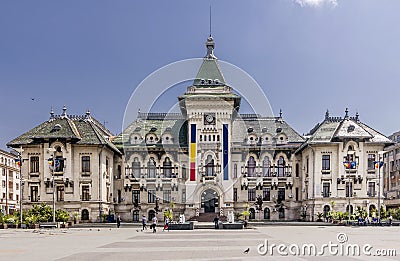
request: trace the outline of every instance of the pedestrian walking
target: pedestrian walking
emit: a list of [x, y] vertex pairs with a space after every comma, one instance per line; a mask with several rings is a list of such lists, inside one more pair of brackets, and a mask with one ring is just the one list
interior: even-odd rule
[[116, 219], [117, 223], [117, 228], [119, 228], [121, 224], [121, 218], [119, 214], [117, 217], [117, 221]]
[[153, 233], [156, 233], [156, 226], [158, 221], [155, 215], [152, 219], [152, 223]]
[[165, 219], [165, 222], [163, 230], [164, 232], [164, 230], [168, 230], [169, 232], [169, 219], [167, 216]]
[[215, 229], [219, 229], [219, 219], [217, 215], [214, 219], [214, 223]]
[[142, 224], [143, 228], [142, 226], [142, 230], [143, 232], [146, 228], [147, 230], [147, 219], [144, 214], [142, 217]]

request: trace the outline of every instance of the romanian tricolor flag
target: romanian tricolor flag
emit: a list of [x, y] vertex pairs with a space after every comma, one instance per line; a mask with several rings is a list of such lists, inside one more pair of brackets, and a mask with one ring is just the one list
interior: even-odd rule
[[14, 159], [16, 164], [20, 167], [21, 165], [21, 160], [18, 158], [16, 158]]
[[190, 170], [190, 181], [195, 181], [196, 179], [196, 163], [197, 153], [196, 134], [196, 124], [191, 124], [190, 133], [190, 141], [189, 146], [190, 146], [189, 150]]
[[384, 164], [384, 162], [382, 161], [376, 161], [374, 162], [375, 166], [375, 169], [381, 168]]
[[348, 161], [344, 162], [343, 163], [345, 168], [349, 169], [350, 167], [350, 162]]

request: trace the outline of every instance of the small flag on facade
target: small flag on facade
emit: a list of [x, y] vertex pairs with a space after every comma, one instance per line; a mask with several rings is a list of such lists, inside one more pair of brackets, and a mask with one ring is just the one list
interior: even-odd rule
[[50, 159], [48, 159], [48, 164], [52, 166], [53, 165], [53, 161], [50, 157]]
[[382, 161], [376, 161], [374, 162], [375, 166], [375, 169], [381, 168], [384, 164], [384, 162]]
[[21, 166], [21, 162], [19, 158], [15, 158], [17, 159], [14, 159], [16, 164], [19, 166]]
[[55, 159], [55, 166], [57, 169], [60, 165], [60, 160], [59, 159]]
[[357, 162], [353, 161], [350, 163], [351, 169], [355, 169], [356, 167], [356, 163]]

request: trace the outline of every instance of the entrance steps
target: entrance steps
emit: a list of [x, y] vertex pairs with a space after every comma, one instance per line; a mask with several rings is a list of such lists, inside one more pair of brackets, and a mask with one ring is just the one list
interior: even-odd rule
[[[195, 216], [190, 218], [189, 221], [207, 222], [212, 222], [213, 225], [214, 218], [219, 214], [215, 213], [200, 213], [199, 216]], [[220, 221], [224, 222], [227, 221], [227, 217], [225, 216], [219, 216], [219, 221], [222, 222]]]

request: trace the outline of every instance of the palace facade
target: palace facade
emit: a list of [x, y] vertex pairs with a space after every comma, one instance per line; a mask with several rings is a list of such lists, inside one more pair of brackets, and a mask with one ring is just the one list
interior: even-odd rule
[[[211, 220], [217, 215], [226, 216], [230, 212], [238, 213], [249, 209], [251, 219], [280, 220], [315, 220], [318, 212], [325, 213], [333, 207], [338, 211], [354, 210], [358, 205], [370, 209], [378, 205], [376, 191], [381, 189], [373, 162], [377, 160], [384, 147], [392, 143], [388, 138], [361, 122], [358, 115], [350, 117], [346, 109], [344, 117], [331, 117], [327, 111], [323, 121], [306, 136], [300, 135], [286, 123], [281, 114], [272, 117], [240, 113], [241, 99], [226, 82], [214, 53], [214, 42], [211, 36], [206, 41], [207, 53], [191, 86], [179, 97], [180, 113], [139, 113], [137, 118], [116, 138], [88, 112], [82, 116], [68, 116], [64, 108], [62, 115], [56, 116], [51, 112], [50, 119], [7, 144], [14, 148], [23, 147], [24, 209], [39, 202], [51, 203], [54, 192], [57, 208], [64, 208], [71, 212], [80, 212], [83, 220], [98, 221], [103, 214], [117, 214], [125, 221], [139, 221], [142, 214], [150, 218], [156, 214], [162, 219], [162, 210], [173, 208], [175, 215], [184, 214], [186, 219]], [[53, 163], [47, 163], [51, 157]]]

